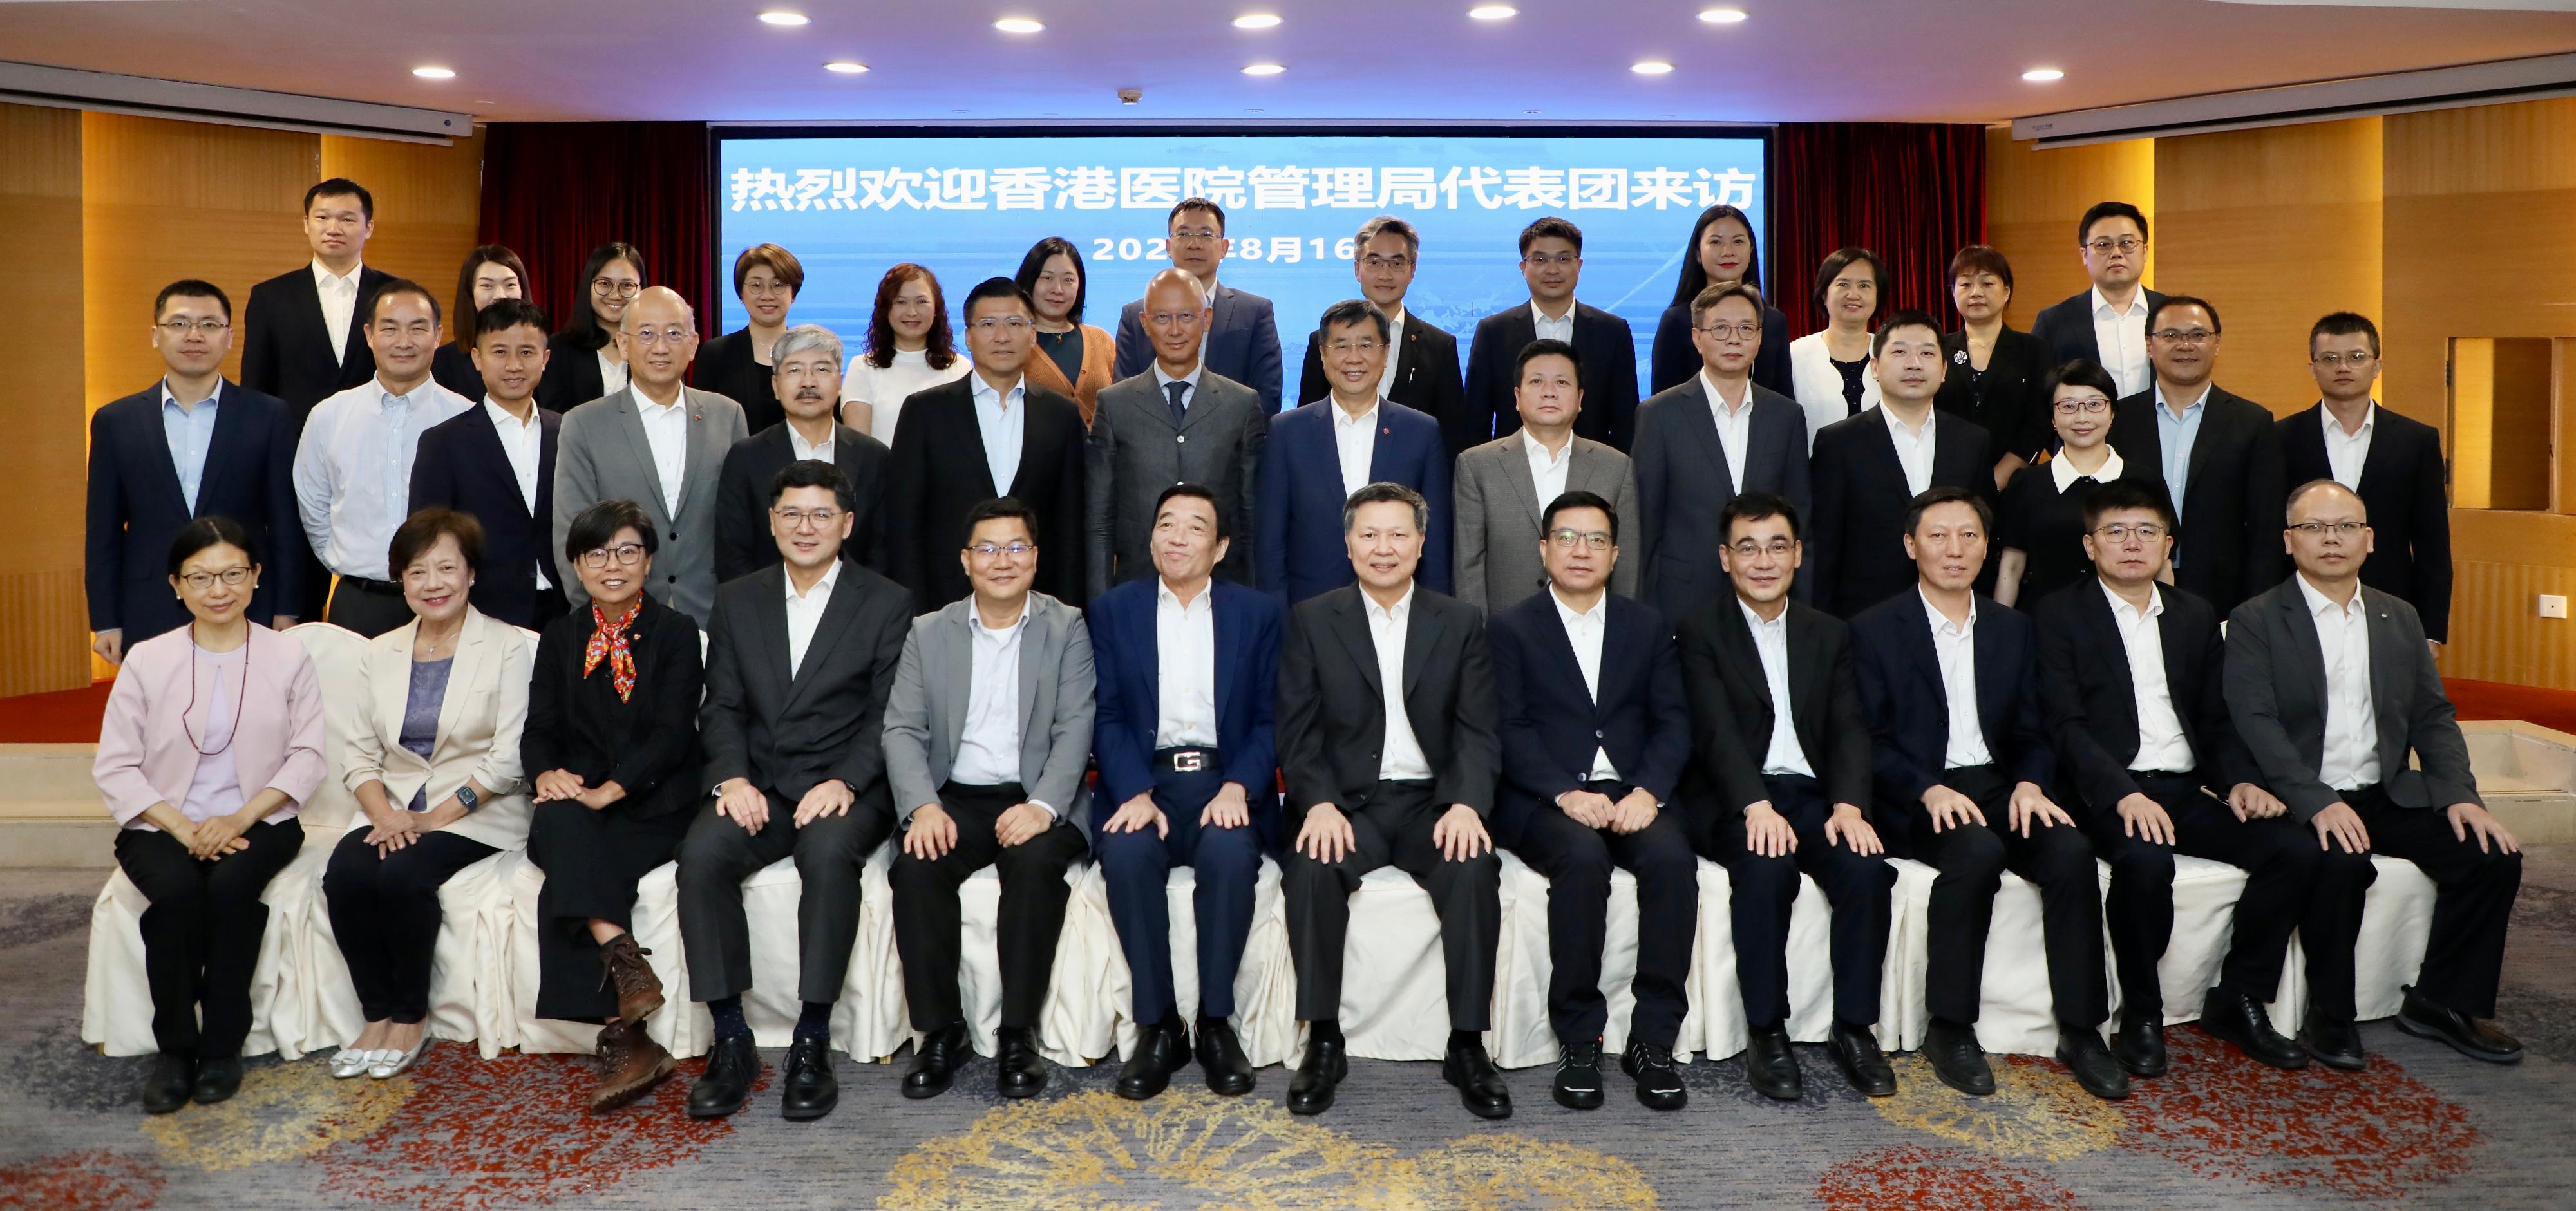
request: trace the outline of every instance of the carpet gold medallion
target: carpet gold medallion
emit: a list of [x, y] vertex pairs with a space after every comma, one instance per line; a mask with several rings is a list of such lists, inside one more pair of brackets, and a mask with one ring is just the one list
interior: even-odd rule
[[414, 1082], [406, 1075], [383, 1081], [341, 1081], [332, 1079], [320, 1061], [261, 1066], [249, 1070], [237, 1095], [213, 1106], [192, 1106], [176, 1114], [149, 1116], [141, 1127], [169, 1159], [216, 1172], [317, 1155], [337, 1144], [371, 1136], [389, 1122], [412, 1092]]
[[2126, 1120], [2114, 1104], [2090, 1097], [2058, 1068], [2022, 1056], [1992, 1056], [1996, 1092], [1984, 1098], [1963, 1096], [1940, 1083], [1920, 1056], [1896, 1057], [1898, 1093], [1869, 1103], [1885, 1119], [2004, 1159], [2062, 1161], [2113, 1147]]

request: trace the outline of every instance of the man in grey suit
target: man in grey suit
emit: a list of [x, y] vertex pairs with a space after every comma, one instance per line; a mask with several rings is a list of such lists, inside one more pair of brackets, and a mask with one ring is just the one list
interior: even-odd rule
[[[1620, 529], [1635, 532], [1637, 489], [1631, 457], [1604, 443], [1576, 435], [1572, 429], [1582, 403], [1580, 355], [1570, 343], [1541, 338], [1518, 352], [1513, 373], [1520, 429], [1460, 453], [1453, 482], [1455, 582], [1458, 598], [1492, 612], [1505, 611], [1536, 592], [1548, 579], [1542, 556], [1542, 510], [1566, 491], [1588, 490], [1610, 501]], [[1622, 564], [1611, 572], [1610, 591], [1633, 598], [1639, 577], [1633, 564]]]
[[[1759, 490], [1785, 499], [1801, 518], [1813, 515], [1806, 417], [1797, 402], [1752, 382], [1752, 371], [1760, 352], [1765, 304], [1758, 290], [1739, 284], [1706, 289], [1692, 300], [1692, 340], [1702, 359], [1701, 373], [1648, 399], [1639, 409], [1634, 447], [1644, 598], [1669, 618], [1678, 618], [1733, 590], [1717, 553], [1725, 541], [1724, 508], [1739, 493]], [[1808, 581], [1801, 577], [1793, 590], [1801, 601], [1808, 596]]]
[[1268, 414], [1254, 390], [1209, 370], [1201, 354], [1212, 312], [1194, 276], [1169, 268], [1149, 282], [1142, 319], [1155, 359], [1149, 370], [1103, 388], [1088, 439], [1087, 496], [1087, 591], [1094, 598], [1116, 584], [1155, 575], [1150, 539], [1160, 493], [1177, 482], [1197, 483], [1212, 491], [1238, 539], [1218, 568], [1225, 577], [1247, 585], [1252, 582], [1255, 484], [1261, 446], [1268, 434]]
[[648, 594], [705, 625], [715, 599], [719, 475], [729, 449], [748, 434], [738, 403], [721, 395], [684, 386], [682, 379], [699, 343], [693, 311], [677, 293], [663, 286], [643, 290], [627, 307], [616, 337], [631, 369], [628, 387], [566, 411], [561, 427], [554, 490], [553, 529], [561, 583], [573, 611], [589, 606], [572, 563], [560, 550], [574, 518], [599, 500], [628, 499], [641, 505], [661, 535]]
[[1087, 627], [1078, 609], [1031, 589], [1040, 555], [1032, 510], [1005, 496], [974, 507], [967, 519], [967, 545], [959, 554], [972, 583], [970, 596], [915, 620], [905, 644], [883, 727], [886, 761], [903, 827], [901, 847], [889, 870], [895, 933], [912, 1025], [923, 1035], [901, 1087], [905, 1098], [929, 1098], [947, 1091], [956, 1068], [972, 1055], [957, 979], [961, 960], [959, 885], [984, 866], [995, 866], [1001, 886], [997, 933], [1002, 999], [997, 1061], [997, 1089], [1004, 1098], [1033, 1098], [1047, 1081], [1035, 1034], [1069, 894], [1065, 873], [1088, 852], [1088, 817], [1080, 801], [1096, 712], [1094, 668]]

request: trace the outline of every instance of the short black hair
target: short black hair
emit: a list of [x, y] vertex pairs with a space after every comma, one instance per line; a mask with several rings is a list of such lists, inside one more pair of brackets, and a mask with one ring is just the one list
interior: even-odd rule
[[2110, 200], [2097, 203], [2085, 211], [2079, 223], [2079, 246], [2089, 240], [2092, 227], [2100, 221], [2111, 218], [2127, 218], [2137, 226], [2142, 242], [2148, 238], [2149, 227], [2147, 218], [2137, 206], [2124, 201]]
[[2090, 359], [2078, 357], [2068, 361], [2050, 371], [2043, 379], [2040, 394], [2042, 399], [2053, 403], [2056, 390], [2062, 386], [2079, 386], [2090, 387], [2102, 393], [2107, 400], [2117, 401], [2121, 396], [2116, 382], [2105, 368]]
[[1718, 519], [1721, 544], [1732, 539], [1734, 525], [1740, 521], [1757, 521], [1778, 517], [1787, 525], [1793, 540], [1800, 539], [1800, 522], [1794, 506], [1784, 498], [1768, 492], [1751, 491], [1735, 494], [1722, 509]]
[[2316, 491], [2329, 490], [2341, 491], [2355, 500], [2362, 508], [2364, 524], [2368, 524], [2368, 505], [2355, 490], [2331, 478], [2316, 478], [2303, 483], [2291, 489], [2285, 500], [2284, 509], [2285, 530], [2295, 513], [2296, 506], [2306, 496]]
[[1196, 483], [1181, 481], [1166, 487], [1159, 493], [1151, 515], [1158, 519], [1165, 505], [1176, 498], [1189, 498], [1203, 500], [1209, 504], [1216, 521], [1216, 535], [1221, 541], [1233, 537], [1226, 511], [1211, 489]]
[[1206, 197], [1194, 195], [1183, 199], [1174, 205], [1167, 215], [1167, 231], [1180, 214], [1193, 210], [1203, 210], [1215, 216], [1219, 233], [1223, 235], [1226, 225], [1226, 217], [1223, 208], [1215, 201]]
[[1416, 531], [1428, 533], [1428, 502], [1421, 493], [1410, 486], [1390, 481], [1381, 481], [1365, 485], [1348, 496], [1342, 509], [1342, 531], [1346, 536], [1354, 526], [1357, 510], [1362, 506], [1375, 503], [1405, 503], [1412, 509]]
[[1319, 338], [1336, 326], [1367, 322], [1374, 328], [1378, 338], [1382, 343], [1391, 339], [1392, 326], [1384, 311], [1363, 297], [1337, 301], [1324, 310], [1319, 320], [1318, 332]]
[[636, 502], [624, 498], [598, 501], [577, 514], [567, 527], [563, 552], [568, 562], [578, 562], [585, 552], [607, 546], [620, 529], [633, 528], [646, 555], [650, 556], [658, 552], [657, 528], [648, 513]]
[[1022, 288], [1013, 278], [996, 276], [981, 281], [967, 293], [961, 307], [960, 315], [971, 325], [977, 304], [981, 301], [1004, 298], [1016, 301], [1032, 320], [1036, 315], [1033, 299], [1027, 290]]
[[199, 279], [180, 279], [162, 288], [156, 296], [153, 306], [153, 317], [157, 322], [171, 299], [183, 297], [188, 298], [210, 297], [216, 300], [227, 323], [232, 319], [232, 307], [228, 295], [213, 283]]
[[1904, 533], [1910, 535], [1918, 530], [1923, 515], [1932, 507], [1952, 503], [1963, 503], [1974, 507], [1981, 529], [1991, 537], [1993, 518], [1991, 509], [1984, 499], [1970, 489], [1956, 486], [1935, 486], [1913, 497], [1909, 503]]
[[2156, 328], [2159, 317], [2164, 312], [2183, 307], [2199, 307], [2209, 315], [2212, 334], [2223, 333], [2223, 327], [2217, 309], [2205, 299], [2196, 296], [2182, 295], [2168, 295], [2153, 303], [2145, 320], [2146, 329], [2151, 332]]
[[1026, 253], [1013, 280], [1024, 290], [1032, 294], [1032, 316], [1034, 288], [1048, 261], [1059, 255], [1069, 258], [1077, 275], [1077, 292], [1066, 319], [1078, 326], [1081, 322], [1087, 297], [1088, 271], [1079, 249], [1072, 241], [1060, 236], [1049, 236], [1039, 240]]
[[2308, 340], [2312, 350], [2317, 337], [2323, 335], [2366, 335], [2374, 358], [2381, 350], [2381, 339], [2377, 327], [2370, 319], [2356, 312], [2338, 311], [2320, 318], [2312, 327]]
[[479, 572], [486, 545], [484, 528], [472, 514], [441, 506], [429, 506], [413, 513], [396, 529], [389, 543], [388, 554], [389, 571], [398, 582], [407, 568], [431, 549], [442, 536], [454, 537], [469, 571]]
[[970, 542], [976, 529], [983, 523], [996, 520], [1015, 519], [1022, 523], [1033, 546], [1038, 540], [1037, 516], [1031, 507], [1016, 497], [1003, 496], [984, 501], [972, 507], [965, 517], [964, 535]]
[[436, 296], [425, 287], [410, 279], [395, 277], [381, 283], [366, 304], [366, 323], [371, 325], [378, 317], [383, 304], [388, 298], [403, 294], [414, 294], [426, 301], [432, 309], [434, 323], [443, 323], [443, 308]]
[[814, 459], [804, 459], [790, 462], [773, 475], [768, 486], [768, 502], [774, 508], [787, 490], [801, 488], [828, 488], [833, 492], [839, 506], [846, 512], [855, 512], [854, 490], [847, 476], [836, 464]]
[[1546, 216], [1533, 221], [1523, 229], [1518, 238], [1518, 249], [1525, 258], [1532, 244], [1539, 238], [1561, 238], [1572, 244], [1579, 259], [1584, 240], [1581, 231], [1575, 224], [1559, 216]]
[[550, 331], [548, 318], [542, 306], [526, 299], [505, 297], [495, 300], [476, 313], [473, 325], [473, 337], [477, 342], [483, 336], [522, 326], [534, 327], [542, 340]]
[[1926, 312], [1913, 309], [1903, 309], [1892, 314], [1879, 327], [1873, 337], [1870, 353], [1873, 359], [1881, 355], [1895, 331], [1905, 328], [1927, 328], [1937, 341], [1943, 332], [1936, 320]]
[[2112, 511], [2142, 509], [2154, 511], [2169, 535], [2179, 526], [2169, 496], [2161, 481], [2122, 478], [2098, 484], [2086, 495], [2081, 512], [2087, 533], [2097, 529], [2102, 516]]
[[1767, 313], [1768, 304], [1758, 287], [1741, 282], [1731, 286], [1710, 285], [1689, 300], [1689, 319], [1694, 326], [1719, 303], [1730, 298], [1739, 298], [1748, 302], [1754, 311], [1758, 325], [1763, 321]]
[[1571, 363], [1579, 386], [1582, 372], [1582, 360], [1578, 349], [1572, 343], [1546, 338], [1534, 340], [1525, 345], [1516, 356], [1513, 367], [1513, 384], [1518, 385], [1530, 362], [1544, 356], [1556, 356], [1565, 358]]
[[1883, 259], [1869, 249], [1856, 246], [1845, 246], [1826, 256], [1820, 264], [1811, 295], [1811, 301], [1820, 315], [1828, 311], [1826, 301], [1829, 287], [1852, 263], [1866, 261], [1872, 269], [1875, 286], [1875, 304], [1880, 314], [1890, 305], [1892, 289], [1890, 274]]
[[367, 222], [372, 223], [373, 217], [372, 196], [367, 189], [352, 180], [340, 176], [321, 181], [307, 189], [302, 202], [302, 212], [309, 214], [317, 198], [336, 196], [355, 196], [359, 201], [362, 214]]
[[219, 545], [231, 545], [243, 551], [257, 567], [259, 558], [244, 527], [230, 517], [219, 515], [207, 515], [190, 520], [174, 537], [167, 557], [167, 576], [178, 577], [186, 561], [207, 549]]
[[1573, 489], [1564, 492], [1548, 503], [1542, 514], [1542, 536], [1555, 528], [1555, 519], [1560, 512], [1571, 509], [1592, 508], [1600, 510], [1609, 519], [1609, 531], [1613, 547], [1618, 543], [1619, 521], [1617, 513], [1607, 499], [1592, 491], [1580, 489]]

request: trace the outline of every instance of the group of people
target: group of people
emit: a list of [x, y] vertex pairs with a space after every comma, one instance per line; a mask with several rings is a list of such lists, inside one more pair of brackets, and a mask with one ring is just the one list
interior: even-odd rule
[[[302, 843], [293, 815], [334, 769], [361, 807], [322, 883], [367, 1025], [330, 1071], [389, 1079], [422, 1054], [442, 883], [476, 861], [520, 847], [542, 871], [539, 1016], [600, 1024], [599, 1110], [638, 1098], [675, 1066], [646, 1028], [666, 999], [630, 920], [643, 875], [674, 860], [688, 976], [715, 1035], [689, 1114], [735, 1114], [760, 1085], [742, 879], [789, 856], [800, 871], [798, 1013], [777, 1094], [786, 1118], [820, 1118], [838, 1101], [829, 1037], [856, 935], [863, 864], [884, 844], [914, 1049], [900, 1091], [936, 1097], [973, 1053], [961, 991], [960, 884], [989, 865], [1000, 879], [998, 1091], [1027, 1098], [1047, 1083], [1037, 1031], [1075, 864], [1099, 863], [1142, 1031], [1116, 1090], [1149, 1099], [1193, 1060], [1220, 1095], [1253, 1088], [1233, 997], [1263, 858], [1278, 862], [1305, 1041], [1286, 1104], [1320, 1114], [1347, 1073], [1342, 962], [1358, 880], [1391, 864], [1424, 886], [1439, 916], [1451, 1032], [1442, 1074], [1476, 1115], [1512, 1110], [1486, 1049], [1500, 921], [1498, 845], [1547, 877], [1557, 1102], [1601, 1106], [1607, 1005], [1599, 983], [1613, 869], [1634, 873], [1640, 926], [1624, 1071], [1644, 1105], [1675, 1110], [1701, 857], [1727, 865], [1752, 1085], [1773, 1098], [1802, 1095], [1786, 1025], [1788, 915], [1805, 873], [1832, 904], [1833, 1057], [1855, 1089], [1883, 1097], [1896, 1080], [1874, 1037], [1897, 856], [1933, 866], [1927, 1058], [1940, 1081], [1973, 1095], [1995, 1088], [1974, 1032], [1991, 903], [2006, 868], [2040, 886], [2060, 1058], [2085, 1090], [2110, 1099], [2167, 1070], [2158, 964], [2171, 933], [2174, 853], [2240, 865], [2249, 880], [2201, 1027], [2263, 1064], [2361, 1067], [2352, 953], [2374, 852], [2415, 861], [2440, 888], [2430, 946], [2398, 1025], [2489, 1061], [2521, 1054], [2490, 1025], [2519, 847], [2483, 808], [2434, 665], [2450, 577], [2437, 444], [2375, 405], [2376, 329], [2339, 312], [2310, 336], [2320, 405], [2283, 421], [2212, 386], [2216, 307], [2139, 288], [2146, 220], [2106, 202], [2078, 227], [2095, 285], [2021, 334], [2001, 326], [2011, 267], [1981, 245], [1953, 265], [1962, 332], [1883, 307], [1886, 269], [1859, 248], [1827, 259], [1812, 300], [1830, 326], [1785, 344], [1740, 211], [1704, 213], [1640, 403], [1625, 322], [1574, 301], [1582, 233], [1555, 217], [1522, 233], [1531, 304], [1482, 321], [1461, 378], [1455, 339], [1404, 311], [1420, 236], [1400, 218], [1371, 219], [1355, 240], [1359, 296], [1326, 309], [1307, 343], [1306, 403], [1280, 412], [1277, 324], [1265, 299], [1217, 282], [1225, 215], [1202, 198], [1172, 209], [1171, 258], [1108, 336], [1083, 324], [1080, 254], [1053, 238], [963, 298], [961, 356], [937, 280], [915, 264], [889, 270], [859, 359], [828, 329], [785, 322], [803, 270], [784, 248], [746, 249], [733, 273], [752, 325], [701, 346], [695, 313], [620, 243], [591, 256], [588, 313], [551, 333], [515, 255], [479, 248], [459, 276], [455, 344], [436, 296], [361, 266], [372, 201], [339, 179], [306, 199], [315, 262], [253, 290], [242, 385], [221, 381], [231, 303], [208, 282], [174, 282], [154, 303], [164, 381], [97, 414], [92, 458], [90, 598], [101, 653], [121, 661], [96, 767], [139, 889], [159, 1045], [147, 1110], [231, 1096], [270, 879]], [[327, 761], [317, 678], [303, 648], [269, 629], [320, 616], [370, 638], [361, 726]], [[1171, 963], [1167, 875], [1193, 868], [1197, 1003], [1185, 1014]], [[2303, 937], [2312, 1000], [2293, 1040], [2267, 1018], [2293, 929]]]

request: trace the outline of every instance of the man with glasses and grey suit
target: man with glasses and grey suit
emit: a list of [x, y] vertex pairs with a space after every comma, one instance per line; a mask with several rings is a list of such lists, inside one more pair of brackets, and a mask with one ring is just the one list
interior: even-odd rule
[[[1606, 499], [1623, 528], [1636, 525], [1637, 482], [1629, 456], [1603, 443], [1575, 435], [1572, 428], [1583, 401], [1580, 354], [1567, 342], [1541, 339], [1530, 342], [1517, 356], [1513, 374], [1520, 429], [1459, 454], [1454, 478], [1456, 587], [1458, 598], [1497, 614], [1534, 595], [1549, 578], [1541, 556], [1542, 509], [1567, 491], [1587, 491]], [[1638, 575], [1634, 562], [1613, 569], [1607, 582], [1611, 591], [1630, 598], [1636, 595]]]
[[1253, 582], [1254, 487], [1270, 414], [1253, 388], [1213, 371], [1202, 354], [1213, 314], [1195, 278], [1179, 268], [1159, 272], [1148, 286], [1143, 323], [1155, 359], [1148, 370], [1103, 388], [1089, 434], [1086, 544], [1088, 597], [1095, 598], [1115, 585], [1155, 575], [1151, 545], [1158, 503], [1166, 488], [1184, 482], [1206, 486], [1239, 540], [1220, 563], [1219, 573], [1240, 584]]

